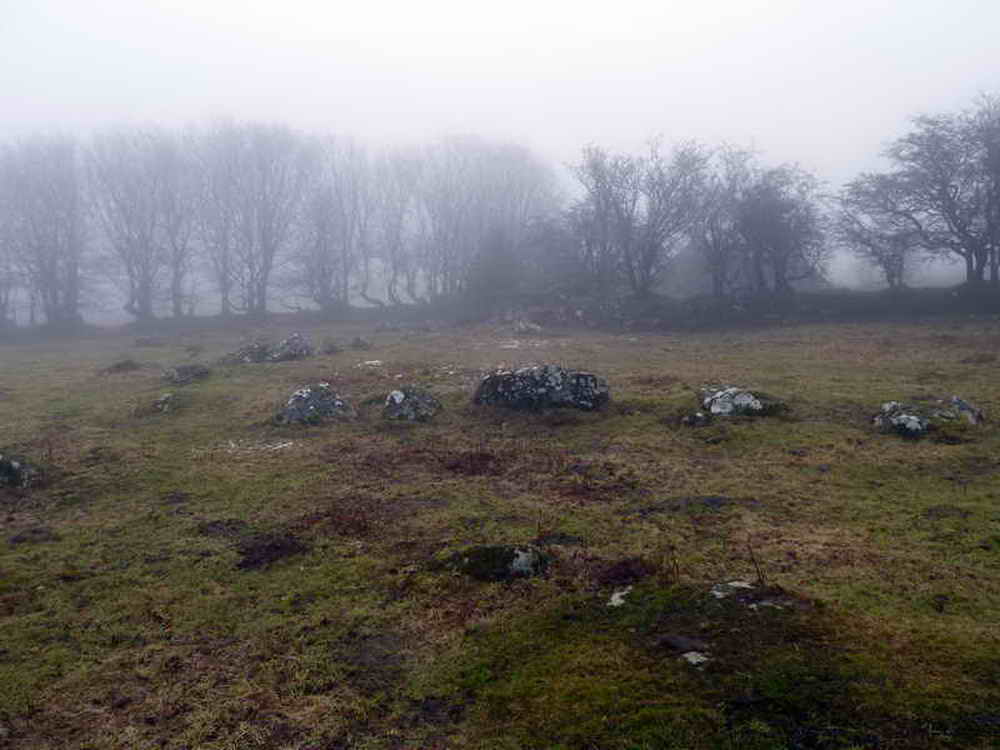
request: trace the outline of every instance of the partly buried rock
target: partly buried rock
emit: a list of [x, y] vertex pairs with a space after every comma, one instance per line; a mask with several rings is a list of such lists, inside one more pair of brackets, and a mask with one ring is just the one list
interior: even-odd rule
[[480, 405], [499, 405], [521, 409], [538, 409], [548, 407], [572, 407], [585, 410], [594, 410], [606, 404], [611, 397], [607, 382], [602, 378], [588, 372], [568, 371], [556, 365], [525, 366], [515, 370], [497, 370], [485, 376], [479, 385], [473, 397], [473, 403]]
[[764, 393], [734, 386], [707, 386], [700, 391], [699, 398], [699, 406], [711, 416], [766, 416], [780, 413], [788, 409], [785, 403]]
[[164, 380], [174, 385], [181, 386], [190, 384], [197, 380], [207, 378], [211, 373], [211, 369], [203, 364], [194, 363], [192, 364], [184, 364], [178, 365], [167, 370], [164, 374]]
[[303, 335], [296, 332], [287, 337], [272, 348], [268, 360], [274, 362], [280, 362], [304, 359], [312, 356], [314, 352], [313, 347]]
[[405, 386], [401, 388], [388, 393], [383, 410], [383, 418], [390, 420], [413, 421], [423, 422], [432, 419], [441, 408], [441, 404], [434, 396], [424, 389], [413, 386]]
[[28, 489], [41, 483], [43, 476], [39, 468], [16, 456], [4, 454], [0, 454], [0, 486], [4, 486], [17, 489]]
[[951, 426], [976, 426], [985, 422], [985, 415], [982, 410], [956, 395], [949, 400], [936, 399], [927, 404], [916, 405], [895, 401], [890, 401], [882, 404], [879, 411], [872, 419], [873, 424], [881, 431], [887, 433], [894, 433], [910, 438], [919, 438], [932, 431]]
[[275, 421], [285, 424], [297, 423], [306, 424], [316, 424], [327, 420], [350, 419], [356, 415], [354, 409], [332, 389], [329, 383], [324, 382], [303, 387], [293, 393], [277, 416]]
[[541, 550], [529, 545], [478, 545], [456, 553], [446, 560], [446, 566], [480, 581], [507, 581], [517, 578], [533, 577], [544, 573], [549, 564], [549, 558]]

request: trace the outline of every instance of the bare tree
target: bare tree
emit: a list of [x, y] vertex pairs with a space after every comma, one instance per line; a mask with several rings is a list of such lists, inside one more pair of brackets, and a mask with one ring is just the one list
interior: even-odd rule
[[879, 174], [863, 174], [846, 186], [839, 197], [837, 210], [834, 220], [834, 232], [838, 239], [858, 257], [879, 269], [890, 289], [898, 289], [905, 286], [907, 271], [920, 257], [921, 246], [920, 225], [912, 220], [907, 211], [900, 206], [905, 200], [900, 184], [893, 175]]
[[153, 320], [162, 275], [166, 266], [166, 257], [160, 244], [161, 212], [166, 177], [161, 168], [159, 151], [164, 135], [156, 130], [131, 129], [106, 132], [95, 138], [90, 149], [91, 196], [96, 215], [112, 258], [119, 272], [115, 278], [121, 280], [126, 294], [125, 311], [139, 320]]
[[670, 260], [695, 227], [702, 211], [708, 156], [702, 147], [692, 141], [676, 145], [668, 157], [661, 153], [657, 142], [652, 142], [646, 155], [610, 154], [593, 145], [585, 149], [580, 163], [574, 167], [574, 173], [586, 192], [585, 205], [577, 207], [576, 214], [587, 235], [583, 241], [595, 251], [615, 258], [632, 292], [638, 296], [650, 295]]
[[363, 298], [371, 302], [368, 292], [372, 277], [372, 264], [370, 234], [373, 205], [369, 161], [365, 150], [350, 140], [328, 137], [315, 140], [310, 147], [313, 170], [306, 188], [292, 262], [296, 286], [327, 313], [349, 306], [352, 288]]
[[160, 214], [159, 240], [169, 278], [169, 293], [172, 315], [180, 318], [193, 303], [189, 282], [194, 255], [198, 192], [198, 179], [191, 138], [171, 133], [161, 133], [155, 143], [157, 166], [162, 178], [158, 209]]
[[828, 253], [824, 235], [823, 217], [820, 210], [817, 180], [797, 167], [782, 166], [764, 171], [748, 189], [739, 206], [737, 226], [745, 244], [748, 269], [749, 291], [755, 295], [786, 297], [793, 293], [793, 283], [820, 276]]
[[1000, 227], [997, 220], [1000, 213], [1000, 189], [995, 171], [1000, 151], [1000, 121], [994, 103], [983, 106], [978, 112], [916, 117], [912, 131], [897, 140], [885, 151], [897, 168], [891, 173], [892, 184], [896, 187], [895, 210], [913, 227], [923, 249], [932, 254], [950, 254], [964, 261], [967, 283], [982, 284], [989, 268], [994, 281], [999, 281], [1000, 261], [995, 260], [1000, 239]]
[[418, 243], [419, 256], [429, 297], [452, 297], [468, 292], [474, 274], [482, 273], [488, 264], [486, 259], [499, 253], [515, 257], [531, 219], [551, 208], [552, 178], [547, 168], [526, 148], [512, 144], [494, 143], [471, 137], [444, 138], [426, 149], [423, 156], [419, 187], [420, 222], [423, 235]]
[[196, 134], [194, 152], [197, 168], [197, 209], [194, 215], [197, 235], [220, 299], [220, 311], [223, 316], [233, 315], [237, 310], [234, 297], [237, 235], [236, 229], [239, 194], [239, 176], [242, 146], [239, 130], [232, 125], [222, 123]]
[[724, 146], [716, 155], [714, 167], [706, 181], [703, 209], [692, 235], [694, 247], [702, 257], [711, 280], [712, 293], [717, 299], [729, 296], [735, 291], [746, 268], [746, 244], [739, 228], [740, 206], [760, 173], [753, 152]]
[[309, 154], [304, 139], [292, 129], [279, 125], [221, 122], [196, 137], [200, 180], [198, 234], [204, 246], [214, 280], [219, 290], [223, 315], [238, 311], [259, 317], [266, 314], [273, 273], [289, 251], [311, 169]]
[[36, 137], [5, 147], [0, 165], [0, 188], [4, 215], [3, 234], [8, 266], [5, 300], [10, 305], [12, 287], [10, 274], [16, 269], [27, 285], [32, 303], [37, 302], [49, 324], [59, 325], [74, 324], [80, 321], [81, 287], [81, 266], [85, 249], [87, 215], [82, 187], [77, 145], [75, 139], [62, 137]]
[[383, 270], [387, 300], [394, 305], [404, 304], [403, 293], [411, 304], [422, 300], [418, 291], [420, 270], [416, 259], [417, 207], [420, 166], [418, 158], [411, 153], [391, 150], [380, 155], [373, 167], [373, 195], [375, 216], [372, 231], [373, 252], [380, 262]]
[[237, 190], [234, 257], [237, 261], [233, 269], [241, 296], [243, 309], [250, 315], [261, 316], [266, 314], [271, 277], [276, 265], [289, 247], [294, 224], [309, 176], [308, 154], [299, 135], [287, 127], [258, 124], [239, 125], [241, 159], [236, 177]]

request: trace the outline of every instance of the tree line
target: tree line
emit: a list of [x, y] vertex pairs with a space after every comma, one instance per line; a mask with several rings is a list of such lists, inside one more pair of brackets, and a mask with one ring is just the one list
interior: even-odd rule
[[655, 140], [641, 153], [621, 153], [590, 144], [569, 168], [574, 186], [564, 191], [552, 166], [524, 146], [468, 136], [437, 139], [421, 146], [373, 150], [349, 138], [304, 133], [282, 124], [229, 122], [179, 129], [136, 127], [108, 130], [89, 137], [38, 135], [0, 145], [0, 321], [73, 325], [108, 284], [116, 286], [126, 312], [138, 321], [211, 312], [260, 316], [277, 307], [311, 308], [334, 317], [354, 306], [415, 307], [467, 302], [485, 312], [525, 294], [597, 299], [653, 298], [675, 271], [678, 256], [693, 258], [699, 274], [689, 289], [722, 303], [750, 299], [788, 300], [803, 281], [822, 279], [827, 261], [836, 248], [848, 249], [878, 269], [891, 289], [902, 287], [913, 265], [931, 257], [963, 261], [968, 285], [1000, 284], [1000, 100], [985, 96], [962, 112], [914, 118], [910, 131], [892, 142], [885, 151], [891, 170], [863, 174], [831, 196], [814, 176], [795, 165], [769, 165], [750, 150], [685, 141], [667, 147]]

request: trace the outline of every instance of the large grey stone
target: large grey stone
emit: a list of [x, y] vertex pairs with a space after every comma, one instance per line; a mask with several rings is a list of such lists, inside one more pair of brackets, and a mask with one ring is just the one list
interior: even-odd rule
[[383, 417], [388, 420], [411, 421], [423, 422], [432, 419], [441, 408], [441, 404], [434, 396], [424, 389], [414, 386], [404, 386], [389, 393], [386, 399], [383, 411]]
[[602, 378], [589, 372], [568, 371], [557, 365], [537, 365], [524, 367], [514, 370], [497, 370], [485, 376], [478, 386], [473, 398], [473, 403], [481, 405], [498, 405], [521, 409], [537, 409], [549, 407], [572, 407], [585, 410], [598, 409], [610, 400], [609, 384]]

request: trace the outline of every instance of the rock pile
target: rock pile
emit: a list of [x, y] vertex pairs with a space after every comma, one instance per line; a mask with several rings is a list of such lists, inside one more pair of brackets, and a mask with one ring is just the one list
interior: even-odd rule
[[498, 405], [519, 409], [539, 409], [549, 407], [571, 407], [586, 410], [594, 410], [606, 404], [611, 397], [607, 382], [602, 378], [588, 372], [568, 371], [556, 365], [535, 365], [512, 370], [497, 370], [483, 377], [473, 397], [473, 403], [479, 405]]
[[943, 427], [961, 425], [977, 426], [985, 422], [985, 415], [982, 410], [958, 396], [952, 396], [949, 400], [935, 399], [926, 404], [910, 404], [899, 401], [890, 401], [882, 404], [878, 413], [872, 417], [872, 422], [876, 428], [885, 433], [894, 433], [909, 438], [918, 438]]
[[314, 349], [305, 337], [298, 333], [293, 333], [275, 345], [260, 341], [255, 341], [245, 344], [235, 351], [222, 358], [222, 364], [242, 364], [291, 361], [307, 358], [313, 355]]
[[328, 383], [323, 382], [306, 386], [294, 392], [276, 417], [277, 422], [283, 424], [315, 424], [331, 420], [353, 419], [355, 411], [348, 402], [339, 396]]
[[383, 417], [388, 420], [413, 421], [423, 422], [432, 419], [441, 408], [440, 402], [426, 390], [413, 386], [404, 386], [389, 393], [386, 399], [383, 410]]
[[280, 362], [304, 359], [312, 356], [314, 352], [313, 347], [303, 335], [296, 332], [281, 341], [271, 349], [268, 359], [273, 362]]

